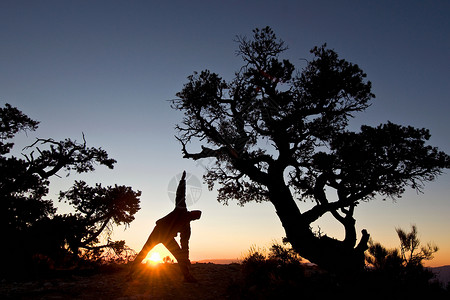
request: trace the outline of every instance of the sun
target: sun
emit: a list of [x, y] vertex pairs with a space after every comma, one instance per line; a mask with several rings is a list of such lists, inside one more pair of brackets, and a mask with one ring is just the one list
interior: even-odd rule
[[151, 266], [155, 266], [161, 263], [163, 263], [163, 258], [162, 260], [161, 256], [159, 252], [153, 252], [142, 262], [144, 263]]
[[168, 262], [172, 261], [172, 263], [175, 259], [171, 253], [167, 250], [163, 244], [158, 244], [148, 253], [146, 257], [142, 262], [142, 263], [147, 265], [148, 266], [157, 266], [163, 263], [167, 259]]
[[162, 259], [159, 253], [160, 252], [156, 252], [152, 253], [152, 254], [149, 259], [152, 263], [153, 262], [157, 263], [162, 262]]

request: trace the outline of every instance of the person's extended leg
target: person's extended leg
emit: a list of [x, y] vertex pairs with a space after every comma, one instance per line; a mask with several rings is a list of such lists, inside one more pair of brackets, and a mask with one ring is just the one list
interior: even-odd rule
[[188, 282], [196, 282], [196, 280], [190, 273], [189, 268], [190, 262], [187, 256], [187, 252], [182, 250], [174, 238], [168, 240], [163, 242], [164, 246], [168, 249], [177, 260], [180, 269], [184, 277], [184, 280]]
[[155, 246], [159, 243], [161, 242], [157, 240], [154, 235], [154, 233], [153, 231], [144, 245], [142, 249], [136, 257], [133, 263], [135, 264], [139, 263], [143, 262], [142, 261], [152, 249]]
[[127, 280], [131, 280], [134, 276], [134, 274], [137, 268], [142, 261], [147, 255], [149, 251], [151, 251], [153, 247], [160, 243], [158, 236], [158, 234], [154, 230], [150, 235], [143, 247], [142, 249], [136, 257], [134, 261], [130, 264], [130, 267]]

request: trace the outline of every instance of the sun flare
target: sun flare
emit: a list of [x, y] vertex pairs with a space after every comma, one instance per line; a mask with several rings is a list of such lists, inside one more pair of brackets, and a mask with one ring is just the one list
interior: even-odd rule
[[162, 259], [159, 253], [158, 252], [154, 252], [150, 257], [149, 260], [153, 262], [162, 262]]
[[147, 256], [147, 258], [142, 262], [148, 265], [153, 266], [157, 265], [164, 262], [159, 252], [154, 252]]

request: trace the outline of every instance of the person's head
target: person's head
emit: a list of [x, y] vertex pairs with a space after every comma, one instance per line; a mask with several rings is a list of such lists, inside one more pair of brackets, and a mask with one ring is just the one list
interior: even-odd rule
[[199, 210], [192, 210], [194, 211], [190, 211], [190, 217], [191, 221], [200, 219], [202, 212]]

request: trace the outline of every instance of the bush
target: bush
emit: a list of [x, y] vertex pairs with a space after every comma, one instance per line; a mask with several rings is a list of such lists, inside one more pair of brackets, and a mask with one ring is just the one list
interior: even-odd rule
[[287, 297], [300, 288], [299, 284], [303, 284], [305, 273], [304, 266], [301, 262], [301, 258], [287, 245], [282, 245], [277, 243], [273, 243], [268, 252], [255, 246], [251, 247], [247, 255], [241, 261], [243, 277], [244, 279], [242, 285], [234, 286], [233, 297], [239, 299], [262, 299], [269, 298]]
[[435, 299], [445, 299], [450, 295], [437, 284], [433, 284], [429, 280], [432, 276], [431, 272], [420, 265], [412, 266], [404, 263], [401, 252], [397, 250], [388, 250], [380, 244], [371, 242], [368, 261], [371, 261], [371, 267], [356, 275], [339, 276], [321, 269], [315, 265], [302, 263], [302, 258], [296, 254], [288, 244], [281, 245], [276, 242], [267, 250], [252, 246], [241, 262], [243, 279], [241, 282], [234, 282], [229, 289], [229, 296], [233, 299], [272, 299], [293, 298], [318, 299], [346, 297], [346, 299], [378, 299], [383, 297], [388, 299], [397, 298], [412, 298], [424, 294]]
[[370, 281], [369, 284], [382, 286], [384, 290], [394, 294], [403, 295], [415, 295], [424, 293], [431, 294], [439, 294], [443, 292], [439, 285], [433, 284], [431, 281], [435, 275], [431, 271], [423, 266], [424, 260], [432, 260], [434, 252], [438, 251], [438, 247], [429, 243], [425, 246], [421, 246], [416, 226], [414, 224], [411, 228], [411, 232], [407, 233], [401, 229], [396, 229], [400, 242], [400, 249], [388, 249], [378, 243], [369, 240], [369, 248], [366, 257], [368, 268], [366, 276]]

